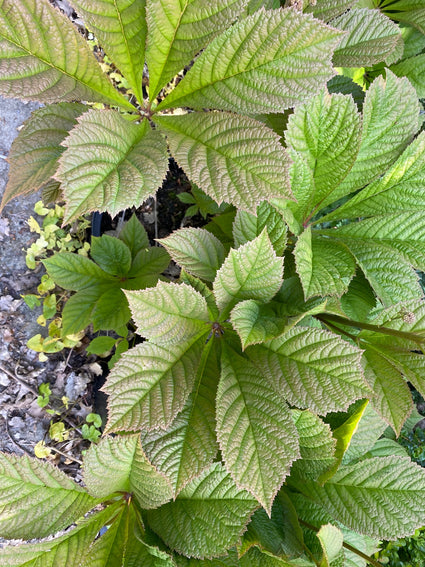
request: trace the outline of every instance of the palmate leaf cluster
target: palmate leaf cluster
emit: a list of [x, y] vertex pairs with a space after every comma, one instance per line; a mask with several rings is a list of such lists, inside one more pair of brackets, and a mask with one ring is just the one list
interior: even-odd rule
[[[413, 407], [409, 383], [424, 395], [425, 308], [417, 271], [425, 270], [423, 211], [424, 149], [417, 85], [402, 64], [423, 50], [423, 9], [414, 1], [336, 0], [299, 1], [284, 9], [275, 1], [216, 0], [207, 5], [199, 0], [73, 0], [73, 6], [132, 88], [130, 101], [107, 80], [81, 35], [47, 0], [0, 0], [0, 93], [47, 103], [28, 120], [12, 147], [10, 178], [3, 203], [44, 186], [66, 202], [66, 222], [89, 210], [116, 212], [141, 203], [160, 186], [168, 168], [168, 150], [192, 181], [214, 201], [232, 204], [215, 227], [180, 229], [153, 247], [134, 216], [117, 239], [106, 236], [94, 240], [90, 259], [60, 253], [44, 262], [55, 283], [76, 292], [65, 307], [64, 320], [70, 333], [87, 325], [119, 331], [131, 316], [142, 341], [115, 364], [103, 389], [108, 395], [108, 420], [103, 438], [83, 458], [84, 489], [48, 463], [0, 454], [0, 536], [43, 540], [0, 550], [0, 566], [228, 566], [365, 567], [379, 540], [406, 536], [425, 523], [425, 473], [392, 441], [380, 438], [388, 424], [397, 435]], [[356, 66], [377, 71], [366, 94], [346, 77]], [[182, 268], [179, 281], [157, 281], [170, 257]], [[333, 78], [337, 66], [346, 73]]]

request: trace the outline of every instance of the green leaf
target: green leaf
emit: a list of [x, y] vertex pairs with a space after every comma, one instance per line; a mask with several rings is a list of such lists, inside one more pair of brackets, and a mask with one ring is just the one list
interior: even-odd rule
[[91, 288], [88, 288], [71, 296], [66, 302], [62, 312], [62, 332], [63, 336], [75, 334], [89, 326], [92, 320], [92, 314], [99, 296], [103, 292], [99, 290], [99, 286], [97, 285]]
[[216, 35], [228, 28], [231, 23], [235, 21], [244, 8], [246, 1], [232, 0], [216, 0], [208, 6], [201, 0], [168, 1], [160, 0], [152, 0], [148, 5], [147, 15], [149, 31], [148, 37], [147, 58], [149, 73], [149, 96], [151, 101], [155, 99], [161, 89], [201, 51], [205, 48]]
[[294, 252], [297, 270], [301, 281], [306, 299], [316, 296], [340, 296], [347, 291], [350, 282], [356, 272], [356, 263], [348, 248], [342, 243], [329, 238], [321, 238], [312, 233], [310, 226], [299, 237]]
[[313, 13], [314, 17], [328, 22], [333, 19], [347, 11], [350, 8], [358, 1], [356, 0], [317, 0], [316, 4], [310, 3], [308, 4], [304, 11], [307, 13]]
[[[238, 22], [214, 39], [197, 59], [194, 65], [172, 93], [159, 105], [158, 109], [186, 106], [197, 109], [213, 108], [247, 114], [280, 112], [305, 100], [322, 87], [333, 74], [330, 59], [331, 52], [339, 41], [341, 33], [308, 16], [292, 10], [260, 10]], [[298, 32], [294, 38], [293, 29]]]
[[356, 464], [343, 467], [322, 487], [310, 481], [306, 481], [302, 489], [305, 494], [323, 507], [331, 516], [353, 530], [374, 537], [395, 539], [411, 534], [416, 528], [423, 525], [425, 521], [423, 502], [425, 487], [425, 472], [408, 458], [390, 457], [367, 459]]
[[133, 262], [139, 252], [149, 247], [149, 239], [145, 229], [134, 212], [131, 217], [124, 225], [118, 236], [127, 246], [130, 249]]
[[216, 439], [215, 412], [215, 403], [216, 391], [220, 372], [218, 366], [217, 354], [214, 341], [210, 340], [205, 347], [197, 373], [193, 390], [185, 406], [167, 430], [163, 431], [142, 432], [141, 443], [151, 463], [155, 466], [170, 479], [176, 495], [192, 480], [201, 474], [203, 470], [209, 467], [217, 452], [218, 447]]
[[275, 251], [278, 256], [282, 256], [286, 247], [287, 237], [287, 227], [280, 213], [271, 205], [267, 201], [263, 201], [257, 208], [257, 212], [256, 216], [245, 211], [239, 210], [237, 211], [233, 227], [233, 235], [236, 248], [243, 244], [255, 239], [266, 227], [271, 242]]
[[39, 189], [56, 172], [58, 158], [64, 150], [60, 145], [70, 131], [77, 123], [77, 118], [88, 108], [80, 104], [61, 103], [36, 110], [25, 123], [23, 128], [13, 142], [8, 159], [10, 165], [8, 181], [2, 200], [2, 207], [18, 195], [31, 193]]
[[347, 67], [371, 66], [384, 61], [388, 65], [399, 59], [398, 48], [402, 42], [400, 28], [387, 17], [379, 11], [366, 8], [354, 8], [331, 21], [332, 26], [347, 32], [334, 52], [333, 60], [334, 66]]
[[183, 408], [192, 390], [207, 335], [202, 333], [187, 341], [174, 345], [171, 351], [169, 345], [162, 346], [148, 342], [144, 342], [123, 354], [110, 373], [103, 389], [108, 395], [109, 418], [106, 428], [107, 432], [126, 431], [136, 431], [142, 429], [168, 428], [176, 416]]
[[217, 395], [217, 435], [226, 467], [234, 479], [237, 486], [244, 488], [256, 498], [270, 515], [274, 498], [290, 469], [292, 462], [299, 457], [299, 448], [297, 431], [281, 391], [277, 390], [273, 380], [263, 374], [245, 358], [240, 357], [234, 350], [223, 350], [221, 365], [221, 375]]
[[[356, 158], [360, 142], [360, 116], [352, 98], [339, 94], [330, 95], [325, 90], [307, 103], [297, 108], [289, 119], [287, 131], [285, 137], [287, 144], [302, 155], [313, 174], [314, 186], [307, 189], [309, 195], [304, 195], [304, 184], [293, 185], [294, 194], [297, 199], [300, 192], [303, 217], [312, 216], [314, 211], [323, 207], [339, 198], [338, 185], [346, 177]], [[289, 208], [297, 210], [298, 206], [291, 204]]]
[[276, 256], [265, 228], [260, 236], [235, 250], [231, 250], [219, 271], [213, 284], [214, 293], [217, 301], [217, 305], [222, 312], [221, 317], [225, 319], [237, 302], [246, 299], [252, 299], [267, 302], [271, 300], [281, 287], [283, 270], [283, 259]]
[[327, 524], [322, 526], [317, 534], [323, 550], [323, 557], [320, 566], [323, 567], [331, 567], [332, 562], [340, 558], [342, 551], [342, 557], [344, 557], [342, 548], [343, 542], [343, 535], [341, 530], [331, 524]]
[[[375, 179], [384, 174], [405, 149], [419, 129], [419, 106], [416, 92], [407, 79], [396, 77], [392, 72], [387, 70], [386, 79], [378, 76], [367, 91], [363, 109], [363, 122], [360, 148], [354, 165], [338, 190], [338, 196], [347, 195], [355, 190], [363, 187]], [[411, 177], [413, 161], [408, 161], [411, 151], [415, 149], [416, 143], [406, 151], [405, 161], [395, 166], [384, 177], [385, 183], [402, 181], [404, 175]], [[364, 198], [365, 193], [361, 192], [358, 196], [339, 209], [337, 215], [343, 210], [345, 211], [353, 205]], [[375, 186], [379, 187], [383, 185], [378, 181]], [[339, 215], [334, 218], [344, 218]]]
[[425, 62], [425, 54], [420, 54], [402, 61], [390, 67], [392, 72], [399, 77], [406, 77], [416, 90], [417, 96], [421, 98], [425, 97], [425, 82], [424, 78]]
[[[148, 461], [140, 443], [140, 436], [137, 434], [129, 436], [104, 437], [98, 444], [92, 444], [84, 457], [84, 480], [90, 494], [99, 498], [105, 498], [116, 492], [126, 492], [133, 493], [140, 506], [144, 509], [157, 508], [172, 498], [172, 489], [169, 480]], [[113, 475], [109, 474], [113, 469]]]
[[401, 22], [414, 26], [425, 35], [425, 9], [422, 0], [381, 0], [379, 8], [390, 17], [395, 20]]
[[329, 425], [323, 422], [318, 416], [307, 410], [303, 411], [295, 409], [291, 411], [299, 437], [301, 459], [295, 462], [291, 473], [296, 472], [298, 475], [316, 480], [322, 473], [330, 468], [335, 461], [336, 440], [333, 436]]
[[363, 90], [359, 84], [353, 82], [352, 78], [342, 75], [338, 75], [334, 77], [327, 83], [327, 87], [330, 94], [336, 93], [340, 93], [346, 95], [351, 95], [359, 110], [362, 110], [366, 93]]
[[235, 306], [231, 312], [230, 319], [234, 329], [238, 334], [241, 340], [243, 350], [249, 345], [261, 343], [277, 337], [281, 335], [296, 324], [287, 317], [282, 304], [274, 302], [264, 304], [254, 300], [247, 300], [239, 303]]
[[[95, 332], [99, 330], [118, 330], [127, 324], [131, 318], [131, 314], [129, 309], [127, 300], [122, 290], [115, 287], [105, 291], [98, 296], [92, 314], [93, 329]], [[86, 293], [86, 289], [79, 294]]]
[[361, 351], [331, 333], [320, 329], [305, 327], [295, 327], [282, 336], [265, 344], [248, 347], [246, 351], [249, 357], [259, 369], [275, 381], [276, 388], [284, 394], [290, 404], [302, 408], [307, 408], [320, 414], [325, 414], [331, 411], [344, 410], [356, 399], [370, 396], [370, 391], [364, 380], [360, 363]]
[[348, 318], [360, 321], [367, 320], [370, 311], [376, 307], [377, 300], [374, 291], [364, 276], [363, 272], [358, 272], [351, 281], [346, 294], [341, 297], [341, 307]]
[[36, 100], [44, 103], [83, 100], [116, 104], [127, 109], [135, 109], [122, 95], [115, 90], [97, 63], [89, 47], [68, 18], [55, 8], [46, 0], [3, 0], [0, 7], [0, 60], [3, 60], [0, 84], [0, 91], [2, 95], [28, 100]]
[[81, 116], [76, 127], [71, 132], [64, 142], [66, 149], [61, 157], [57, 177], [61, 182], [66, 204], [66, 211], [64, 222], [68, 222], [85, 213], [93, 210], [108, 211], [113, 216], [123, 209], [138, 206], [156, 191], [162, 183], [168, 168], [168, 159], [165, 142], [159, 133], [151, 129], [147, 120], [143, 120], [140, 124], [133, 124], [113, 110], [91, 110]]
[[246, 14], [249, 15], [264, 7], [266, 9], [275, 9], [280, 7], [280, 3], [279, 0], [249, 0], [246, 10]]
[[[288, 158], [276, 134], [257, 121], [247, 117], [224, 112], [195, 112], [179, 116], [156, 116], [155, 121], [167, 135], [172, 155], [194, 183], [198, 185], [211, 197], [219, 203], [225, 202], [233, 204], [239, 208], [255, 212], [256, 205], [267, 196], [280, 196], [291, 198], [288, 176]], [[249, 190], [252, 186], [256, 186], [256, 191]]]
[[98, 504], [98, 500], [89, 495], [86, 491], [58, 469], [49, 463], [30, 458], [26, 456], [20, 457], [1, 453], [0, 458], [0, 526], [2, 537], [10, 539], [23, 539], [42, 538], [68, 527]]
[[201, 332], [208, 332], [209, 316], [205, 299], [189, 285], [163, 282], [158, 282], [157, 287], [139, 291], [130, 291], [126, 292], [133, 318], [137, 327], [137, 332], [144, 337], [157, 341], [175, 344], [187, 340]]
[[202, 558], [217, 556], [224, 553], [238, 541], [250, 517], [258, 504], [247, 492], [236, 487], [231, 478], [220, 463], [215, 463], [200, 476], [185, 487], [179, 494], [174, 502], [167, 504], [156, 510], [150, 510], [147, 514], [148, 521], [153, 530], [158, 534], [171, 549], [190, 557]]
[[170, 258], [165, 249], [161, 247], [154, 246], [147, 249], [143, 249], [138, 252], [133, 261], [130, 271], [128, 272], [126, 280], [122, 282], [122, 287], [126, 289], [139, 289], [156, 285], [159, 274], [165, 270], [170, 262]]
[[91, 260], [81, 255], [68, 252], [64, 252], [55, 254], [49, 258], [42, 261], [50, 277], [54, 280], [56, 284], [65, 289], [75, 291], [81, 290], [99, 284], [112, 282], [113, 278], [105, 272]]
[[183, 270], [181, 270], [180, 275], [180, 281], [189, 285], [198, 292], [205, 298], [207, 305], [209, 316], [211, 321], [216, 321], [219, 316], [219, 312], [216, 305], [214, 296], [212, 292], [208, 286], [203, 282], [199, 279], [192, 275], [187, 273]]
[[371, 403], [369, 403], [364, 410], [360, 420], [358, 423], [356, 428], [351, 437], [350, 442], [343, 456], [342, 463], [347, 464], [358, 459], [364, 455], [373, 447], [384, 432], [387, 427], [387, 425], [373, 408]]
[[226, 255], [224, 247], [216, 237], [206, 230], [201, 228], [184, 228], [173, 233], [165, 239], [158, 240], [166, 249], [175, 262], [180, 265], [183, 269], [197, 277], [209, 281], [214, 281], [217, 271], [222, 264]]
[[93, 260], [107, 273], [114, 276], [123, 276], [127, 274], [131, 266], [131, 252], [127, 245], [117, 238], [106, 235], [102, 235], [101, 237], [92, 237], [91, 242], [90, 254]]
[[142, 83], [145, 55], [144, 51], [147, 31], [145, 16], [145, 0], [125, 0], [125, 2], [114, 0], [72, 0], [72, 4], [99, 41], [102, 47], [126, 78], [139, 102], [143, 103]]

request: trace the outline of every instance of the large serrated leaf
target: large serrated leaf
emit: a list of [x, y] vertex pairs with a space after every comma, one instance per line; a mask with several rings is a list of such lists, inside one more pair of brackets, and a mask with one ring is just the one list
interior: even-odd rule
[[[170, 481], [151, 464], [146, 457], [140, 444], [140, 436], [138, 434], [129, 436], [104, 437], [97, 445], [93, 444], [84, 456], [84, 479], [89, 493], [96, 497], [106, 497], [116, 492], [126, 492], [133, 493], [140, 506], [144, 509], [156, 508], [170, 500], [173, 495]], [[109, 474], [113, 469], [113, 475]]]
[[425, 62], [425, 54], [420, 54], [402, 61], [390, 67], [391, 71], [396, 75], [400, 77], [406, 77], [414, 87], [419, 98], [425, 97], [425, 82], [424, 78]]
[[356, 464], [343, 467], [322, 487], [310, 481], [306, 481], [302, 490], [306, 495], [324, 507], [331, 516], [353, 530], [373, 537], [393, 539], [411, 534], [419, 526], [425, 523], [425, 509], [423, 505], [425, 497], [425, 472], [408, 458], [390, 457], [367, 459]]
[[291, 107], [307, 99], [329, 80], [333, 74], [330, 59], [332, 50], [338, 43], [342, 34], [307, 15], [289, 9], [281, 10], [260, 10], [237, 23], [213, 40], [197, 60], [192, 68], [172, 93], [159, 105], [159, 109], [186, 106], [198, 109], [213, 108], [249, 114], [275, 112]]
[[171, 480], [176, 495], [194, 478], [210, 465], [218, 449], [215, 428], [215, 403], [216, 391], [219, 378], [219, 370], [216, 349], [213, 341], [209, 341], [205, 349], [198, 369], [193, 391], [183, 409], [166, 431], [142, 432], [141, 439], [142, 445], [150, 461]]
[[142, 83], [144, 63], [144, 54], [147, 29], [145, 18], [145, 0], [72, 0], [72, 3], [93, 32], [106, 52], [128, 81], [139, 102], [143, 103]]
[[[225, 202], [233, 204], [239, 208], [255, 212], [256, 205], [266, 197], [281, 196], [290, 199], [292, 195], [289, 187], [288, 170], [289, 160], [279, 141], [278, 135], [254, 119], [225, 112], [195, 112], [180, 116], [156, 116], [155, 121], [167, 135], [172, 155], [194, 183], [200, 187], [218, 203]], [[254, 193], [251, 189], [252, 185], [257, 188]]]
[[344, 67], [370, 66], [384, 61], [388, 64], [394, 63], [399, 58], [398, 49], [402, 41], [400, 28], [387, 17], [377, 10], [372, 10], [365, 8], [358, 9], [354, 8], [335, 19], [331, 23], [334, 27], [348, 32], [343, 38], [334, 53], [333, 60], [334, 65]]
[[219, 268], [223, 262], [225, 257], [225, 251], [224, 247], [218, 239], [212, 234], [206, 230], [201, 228], [184, 228], [173, 233], [166, 238], [159, 241], [166, 249], [175, 262], [188, 272], [198, 277], [207, 281], [213, 281]]
[[[339, 184], [349, 172], [356, 158], [360, 142], [360, 117], [353, 99], [340, 94], [329, 95], [325, 90], [307, 103], [297, 108], [289, 120], [285, 137], [287, 145], [302, 155], [313, 174], [314, 186], [310, 188], [307, 202], [300, 202], [303, 216], [312, 216], [314, 212], [335, 200], [340, 196], [335, 195]], [[303, 185], [299, 188], [295, 185], [293, 189], [296, 198]], [[297, 204], [291, 205], [291, 209], [297, 210]]]
[[149, 29], [147, 52], [147, 61], [149, 72], [149, 99], [154, 100], [160, 90], [164, 86], [200, 52], [217, 35], [228, 27], [240, 15], [248, 0], [214, 0], [207, 5], [203, 0], [175, 0], [171, 1], [159, 0], [150, 0], [148, 4], [147, 16]]
[[10, 200], [18, 195], [25, 194], [38, 190], [56, 173], [58, 159], [64, 150], [60, 145], [70, 131], [77, 123], [77, 118], [88, 108], [81, 104], [61, 103], [36, 110], [25, 124], [23, 128], [13, 142], [8, 159], [10, 165], [8, 182], [2, 200], [2, 207]]
[[91, 496], [82, 488], [51, 464], [24, 456], [20, 457], [0, 453], [0, 529], [3, 537], [10, 539], [28, 539], [45, 537], [69, 526], [98, 504], [99, 500]]
[[125, 119], [118, 113], [111, 110], [91, 110], [80, 117], [77, 125], [63, 143], [66, 148], [60, 159], [60, 166], [56, 176], [61, 182], [66, 204], [65, 223], [84, 213], [94, 210], [107, 211], [114, 215], [123, 209], [141, 205], [149, 196], [153, 195], [162, 183], [168, 168], [168, 157], [165, 142], [159, 133], [151, 129], [147, 120], [143, 120], [140, 124], [134, 124]]
[[129, 271], [132, 263], [131, 252], [128, 246], [119, 239], [106, 235], [99, 237], [91, 237], [91, 243], [90, 254], [93, 260], [97, 263], [100, 268], [110, 275], [124, 277]]
[[365, 409], [350, 440], [350, 443], [343, 456], [342, 463], [347, 464], [358, 459], [367, 453], [375, 444], [384, 432], [387, 427], [387, 425], [373, 408], [370, 402]]
[[43, 261], [44, 266], [55, 283], [65, 289], [69, 290], [76, 291], [95, 286], [97, 284], [113, 282], [114, 278], [105, 272], [91, 260], [84, 256], [68, 252], [62, 252], [54, 255], [50, 258]]
[[308, 408], [321, 414], [345, 409], [356, 399], [369, 396], [370, 391], [364, 380], [360, 363], [361, 351], [331, 333], [316, 328], [294, 327], [283, 336], [265, 344], [248, 347], [246, 351], [251, 360], [276, 383], [276, 388], [283, 392], [289, 403], [302, 408]]
[[312, 13], [317, 18], [328, 22], [334, 18], [335, 18], [343, 13], [353, 6], [358, 0], [318, 0], [314, 3], [307, 2], [307, 6], [304, 11], [307, 13]]
[[236, 303], [245, 299], [252, 299], [264, 302], [270, 301], [279, 290], [282, 284], [283, 264], [283, 259], [276, 256], [272, 246], [266, 229], [264, 229], [260, 236], [235, 250], [232, 249], [219, 271], [213, 285], [214, 292], [218, 307], [222, 312], [221, 317], [226, 318]]
[[350, 282], [356, 272], [356, 263], [348, 248], [341, 242], [337, 242], [333, 239], [316, 237], [309, 226], [299, 237], [294, 252], [297, 270], [304, 290], [305, 298], [308, 299], [314, 296], [340, 296], [347, 291]]
[[167, 428], [184, 406], [193, 386], [207, 335], [202, 333], [190, 340], [174, 345], [172, 351], [169, 345], [162, 346], [148, 342], [142, 343], [124, 354], [112, 370], [103, 389], [109, 396], [109, 420], [106, 428], [109, 432], [118, 431], [135, 431], [143, 429]]
[[264, 228], [267, 228], [270, 240], [277, 255], [282, 256], [286, 247], [287, 239], [287, 227], [281, 214], [271, 205], [266, 200], [257, 207], [256, 216], [245, 211], [238, 210], [233, 225], [233, 235], [236, 248], [241, 245], [253, 240], [260, 235]]
[[70, 20], [50, 4], [48, 0], [2, 0], [0, 7], [0, 93], [6, 96], [49, 103], [63, 101], [85, 100], [117, 104], [128, 109], [135, 109], [122, 95], [115, 90], [97, 63], [90, 49], [82, 37], [73, 26]]
[[229, 349], [223, 352], [221, 363], [221, 375], [217, 395], [217, 435], [226, 467], [238, 486], [246, 489], [256, 498], [270, 515], [274, 498], [290, 469], [292, 462], [299, 457], [299, 449], [297, 431], [283, 395], [275, 386], [274, 382], [262, 373], [246, 359]]
[[422, 0], [379, 0], [379, 8], [390, 17], [395, 20], [407, 24], [409, 24], [415, 27], [425, 35], [425, 9]]
[[167, 504], [156, 510], [152, 510], [147, 513], [147, 518], [151, 527], [164, 540], [167, 545], [178, 552], [187, 556], [200, 558], [217, 556], [223, 554], [238, 541], [258, 503], [245, 491], [236, 487], [232, 479], [220, 463], [215, 463], [198, 478], [194, 480], [183, 489], [174, 502]]
[[118, 236], [118, 238], [126, 244], [130, 250], [133, 261], [141, 250], [149, 249], [149, 239], [145, 228], [137, 218], [135, 212], [128, 221], [124, 225]]
[[181, 341], [187, 340], [203, 331], [208, 332], [209, 315], [206, 301], [202, 295], [187, 284], [182, 284], [159, 282], [156, 287], [140, 291], [127, 291], [126, 293], [138, 333], [144, 337], [163, 343], [181, 343]]

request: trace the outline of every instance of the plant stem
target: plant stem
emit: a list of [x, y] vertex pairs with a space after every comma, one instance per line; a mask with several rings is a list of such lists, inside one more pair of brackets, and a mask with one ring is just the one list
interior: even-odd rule
[[[343, 540], [343, 547], [350, 551], [354, 553], [368, 562], [375, 567], [382, 567], [382, 563], [379, 562], [348, 543]], [[315, 532], [315, 533], [319, 532], [319, 528], [299, 518], [299, 523], [309, 529]]]

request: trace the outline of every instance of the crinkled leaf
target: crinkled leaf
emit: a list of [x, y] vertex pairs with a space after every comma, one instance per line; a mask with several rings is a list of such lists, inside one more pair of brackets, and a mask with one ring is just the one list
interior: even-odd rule
[[241, 245], [255, 239], [266, 227], [270, 240], [277, 255], [282, 256], [286, 247], [287, 237], [287, 227], [280, 213], [271, 205], [266, 200], [257, 207], [256, 215], [238, 209], [233, 226], [233, 235], [236, 248]]
[[376, 307], [377, 300], [374, 292], [372, 288], [362, 272], [359, 271], [351, 281], [347, 293], [341, 297], [341, 306], [345, 315], [350, 319], [360, 321], [367, 320], [370, 311]]
[[294, 252], [297, 270], [303, 287], [306, 299], [316, 296], [334, 295], [338, 297], [347, 291], [350, 282], [356, 272], [356, 264], [352, 255], [343, 242], [338, 242], [332, 239], [317, 237], [309, 226], [299, 237]]
[[93, 32], [106, 52], [128, 81], [139, 102], [143, 103], [142, 82], [144, 63], [144, 54], [147, 29], [145, 18], [145, 0], [71, 0], [73, 4], [88, 26]]
[[119, 92], [115, 90], [97, 63], [90, 48], [68, 18], [46, 0], [2, 0], [0, 8], [0, 93], [6, 96], [49, 103], [51, 102], [83, 100], [116, 104], [128, 109], [135, 109]]
[[123, 289], [140, 289], [153, 286], [157, 283], [159, 274], [166, 269], [170, 261], [170, 257], [164, 248], [154, 246], [139, 251], [133, 260], [131, 268], [122, 284]]
[[[290, 118], [285, 138], [288, 145], [302, 155], [313, 174], [314, 186], [310, 188], [308, 198], [302, 201], [303, 216], [312, 215], [312, 211], [322, 208], [339, 197], [335, 193], [339, 184], [349, 172], [356, 158], [360, 142], [360, 117], [353, 99], [340, 94], [329, 95], [325, 90], [313, 98], [307, 104], [298, 107]], [[294, 195], [298, 198], [298, 192], [303, 192], [303, 183], [299, 188], [293, 184]], [[290, 204], [291, 209], [297, 209], [296, 204]]]
[[346, 95], [351, 95], [359, 110], [362, 110], [366, 93], [363, 90], [359, 84], [353, 82], [352, 78], [341, 75], [337, 75], [330, 80], [327, 84], [327, 88], [330, 93], [340, 93]]
[[181, 343], [181, 341], [187, 340], [203, 331], [208, 332], [208, 326], [209, 316], [205, 299], [189, 285], [163, 282], [158, 282], [156, 287], [140, 291], [130, 291], [126, 292], [133, 318], [137, 327], [137, 332], [144, 337], [165, 343]]
[[401, 27], [401, 33], [403, 38], [404, 44], [404, 48], [403, 55], [402, 59], [406, 59], [410, 57], [414, 56], [420, 53], [425, 47], [425, 36], [421, 32], [414, 28], [409, 25]]
[[235, 21], [244, 8], [247, 0], [215, 0], [207, 4], [202, 0], [167, 1], [163, 0], [153, 0], [148, 3], [147, 15], [149, 30], [147, 52], [147, 61], [149, 72], [149, 95], [151, 100], [155, 99], [161, 89], [201, 51], [205, 48], [216, 35], [228, 28], [231, 23]]
[[330, 59], [332, 51], [339, 41], [342, 34], [307, 15], [291, 10], [260, 10], [240, 21], [215, 38], [200, 56], [186, 76], [165, 100], [159, 105], [159, 109], [186, 106], [198, 109], [213, 108], [251, 114], [278, 111], [291, 107], [307, 99], [329, 80], [333, 74]]
[[406, 77], [416, 90], [418, 98], [422, 98], [425, 97], [425, 81], [424, 77], [425, 67], [425, 54], [421, 54], [404, 60], [390, 67], [392, 72], [399, 77]]
[[387, 538], [394, 539], [408, 535], [425, 522], [425, 513], [423, 503], [425, 496], [425, 472], [408, 458], [390, 457], [367, 459], [356, 464], [343, 467], [322, 487], [311, 481], [306, 481], [301, 489], [310, 498], [325, 508], [331, 516], [353, 530], [378, 538]]
[[276, 389], [273, 380], [263, 374], [251, 363], [232, 350], [227, 350], [222, 353], [221, 374], [217, 395], [217, 435], [226, 467], [239, 487], [245, 488], [256, 498], [270, 515], [274, 498], [290, 469], [292, 462], [299, 457], [298, 434], [284, 397], [280, 390]]
[[[256, 205], [267, 196], [281, 196], [287, 198], [293, 198], [289, 187], [288, 170], [289, 160], [275, 133], [254, 119], [225, 112], [196, 112], [178, 116], [156, 116], [155, 121], [167, 135], [172, 155], [190, 178], [196, 184], [218, 203], [227, 202], [245, 210], [255, 211]], [[251, 188], [256, 187], [255, 193]]]
[[425, 35], [425, 9], [422, 0], [380, 0], [379, 4], [379, 8], [390, 17], [395, 20], [407, 24], [409, 24], [415, 27]]
[[81, 290], [99, 284], [113, 282], [114, 278], [105, 272], [91, 260], [81, 255], [68, 252], [62, 252], [42, 261], [50, 277], [54, 280], [56, 284], [65, 289], [75, 291]]
[[270, 301], [279, 290], [282, 284], [283, 264], [283, 259], [276, 256], [265, 228], [260, 236], [235, 250], [231, 250], [217, 274], [213, 287], [219, 309], [224, 312], [221, 316], [225, 319], [224, 314], [228, 314], [237, 302], [246, 299], [254, 299], [264, 302]]
[[212, 234], [206, 230], [201, 228], [184, 228], [173, 233], [166, 238], [158, 241], [166, 248], [173, 260], [188, 272], [202, 279], [209, 281], [213, 281], [219, 268], [223, 262], [226, 254], [224, 247], [218, 239]]
[[148, 521], [153, 530], [164, 540], [167, 545], [178, 552], [187, 556], [201, 558], [221, 555], [238, 541], [258, 503], [244, 490], [237, 488], [229, 475], [220, 463], [215, 463], [199, 477], [186, 486], [179, 494], [174, 502], [165, 505], [156, 510], [150, 510], [147, 514]]
[[365, 409], [350, 440], [350, 442], [343, 456], [342, 463], [346, 464], [358, 459], [367, 453], [376, 443], [387, 427], [387, 425], [373, 408], [370, 402]]
[[298, 475], [316, 480], [325, 471], [335, 462], [335, 456], [336, 442], [329, 425], [323, 422], [318, 416], [307, 410], [303, 411], [295, 409], [291, 411], [298, 432], [300, 445], [300, 460], [294, 463], [292, 472], [296, 472]]
[[68, 527], [98, 504], [99, 500], [91, 496], [81, 487], [50, 463], [32, 459], [25, 455], [21, 457], [0, 453], [0, 526], [2, 537], [10, 539], [23, 539], [42, 538]]
[[276, 388], [284, 394], [290, 404], [324, 414], [333, 411], [346, 409], [354, 400], [370, 395], [370, 391], [364, 380], [360, 363], [361, 351], [329, 332], [314, 328], [302, 327], [295, 327], [282, 336], [265, 344], [248, 347], [246, 352], [252, 361], [275, 382]]
[[192, 393], [183, 409], [166, 431], [142, 432], [141, 441], [147, 456], [154, 465], [171, 480], [175, 494], [179, 493], [187, 483], [197, 476], [210, 465], [218, 450], [215, 428], [215, 400], [219, 374], [217, 355], [214, 343], [211, 339], [203, 352]]
[[240, 563], [237, 552], [236, 548], [232, 548], [227, 555], [222, 555], [219, 557], [212, 559], [200, 559], [188, 558], [178, 554], [174, 554], [174, 559], [178, 567], [239, 567]]
[[[331, 565], [335, 565], [337, 567], [333, 562], [340, 558], [342, 551], [342, 558], [344, 557], [342, 548], [343, 542], [343, 535], [340, 529], [331, 524], [326, 524], [321, 527], [317, 534], [317, 536], [320, 541], [323, 551], [323, 555], [321, 563], [321, 567], [331, 567]], [[344, 563], [341, 563], [342, 567], [344, 567]]]
[[129, 436], [104, 437], [98, 444], [92, 444], [84, 457], [84, 480], [90, 494], [97, 497], [106, 497], [116, 492], [128, 492], [133, 493], [139, 504], [144, 509], [156, 508], [172, 498], [172, 490], [170, 481], [152, 465], [146, 457], [140, 444], [140, 436], [138, 434]]
[[56, 176], [61, 182], [66, 204], [66, 215], [64, 221], [68, 222], [82, 214], [95, 210], [110, 212], [113, 216], [123, 209], [138, 206], [155, 192], [162, 183], [168, 168], [168, 158], [165, 142], [159, 133], [151, 129], [147, 120], [143, 120], [140, 124], [134, 124], [125, 119], [117, 112], [110, 110], [91, 110], [80, 117], [77, 125], [63, 143], [66, 148], [60, 159], [60, 166]]
[[332, 26], [347, 32], [334, 52], [333, 61], [334, 65], [342, 67], [349, 67], [370, 66], [384, 61], [389, 65], [399, 59], [398, 48], [402, 41], [400, 28], [387, 17], [379, 11], [366, 8], [354, 8], [331, 21]]
[[211, 290], [206, 283], [188, 273], [181, 269], [180, 276], [180, 281], [189, 285], [194, 289], [200, 293], [205, 299], [207, 304], [208, 311], [211, 321], [217, 320], [219, 316], [219, 312], [216, 305], [214, 296]]
[[[92, 315], [93, 331], [104, 330], [117, 330], [129, 322], [131, 315], [128, 305], [127, 299], [121, 289], [114, 287], [100, 294], [96, 301]], [[81, 290], [80, 296], [86, 293], [86, 290]]]
[[312, 13], [317, 18], [328, 22], [332, 19], [335, 18], [343, 13], [353, 6], [358, 0], [317, 0], [316, 4], [315, 2], [307, 3], [307, 6], [304, 11], [307, 13]]
[[113, 368], [103, 389], [108, 394], [109, 417], [107, 427], [107, 432], [122, 431], [135, 431], [143, 429], [167, 428], [184, 406], [192, 389], [207, 335], [203, 333], [174, 346], [171, 350], [169, 345], [162, 346], [148, 342], [138, 345], [124, 354]]
[[26, 122], [23, 128], [13, 142], [8, 159], [10, 165], [8, 181], [2, 200], [2, 206], [16, 196], [33, 192], [42, 187], [50, 177], [55, 174], [59, 157], [64, 150], [61, 144], [70, 131], [77, 123], [77, 118], [88, 108], [81, 104], [61, 103], [36, 110]]
[[127, 274], [131, 266], [131, 252], [127, 245], [117, 238], [106, 235], [102, 235], [101, 237], [91, 237], [91, 243], [90, 254], [93, 260], [107, 273], [114, 276], [123, 276]]
[[133, 261], [139, 252], [149, 247], [149, 239], [145, 229], [134, 213], [128, 221], [124, 225], [119, 234], [119, 239], [123, 241], [127, 245], [131, 252]]

